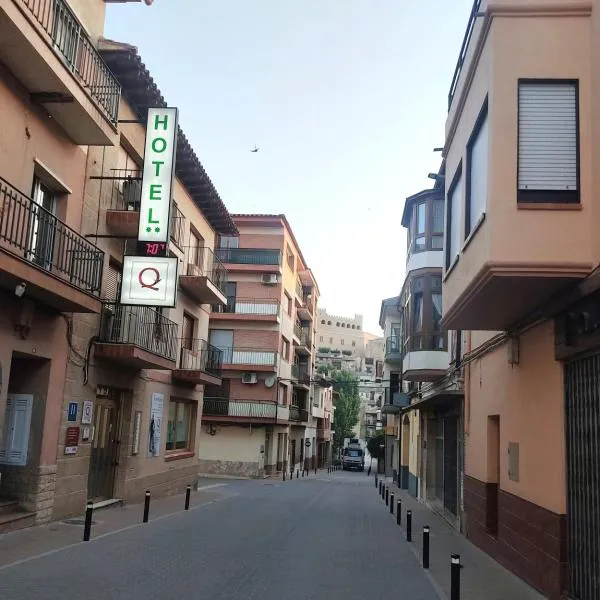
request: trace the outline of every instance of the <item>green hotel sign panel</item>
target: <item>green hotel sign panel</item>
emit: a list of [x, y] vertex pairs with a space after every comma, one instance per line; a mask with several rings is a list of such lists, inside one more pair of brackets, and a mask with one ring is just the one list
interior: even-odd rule
[[178, 125], [178, 108], [149, 108], [147, 122], [144, 161], [138, 240], [144, 242], [169, 242], [170, 212], [176, 152]]

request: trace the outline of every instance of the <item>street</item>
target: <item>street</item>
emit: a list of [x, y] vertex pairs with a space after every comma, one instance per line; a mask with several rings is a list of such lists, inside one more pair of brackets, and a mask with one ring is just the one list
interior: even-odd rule
[[167, 599], [221, 600], [237, 598], [269, 600], [354, 599], [380, 598], [388, 594], [407, 600], [435, 600], [439, 597], [386, 511], [373, 487], [373, 478], [362, 473], [322, 472], [317, 476], [283, 482], [276, 480], [223, 482], [222, 494], [213, 502], [145, 524], [141, 524], [0, 569], [2, 598], [9, 600], [59, 600], [83, 596], [87, 600], [148, 599]]

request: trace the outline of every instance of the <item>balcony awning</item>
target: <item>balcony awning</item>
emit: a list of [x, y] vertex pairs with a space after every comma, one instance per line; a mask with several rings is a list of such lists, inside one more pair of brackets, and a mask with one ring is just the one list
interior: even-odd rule
[[441, 390], [441, 391], [433, 393], [425, 398], [416, 401], [401, 410], [402, 414], [414, 410], [430, 411], [442, 406], [453, 404], [462, 400], [464, 396], [464, 392], [459, 390]]

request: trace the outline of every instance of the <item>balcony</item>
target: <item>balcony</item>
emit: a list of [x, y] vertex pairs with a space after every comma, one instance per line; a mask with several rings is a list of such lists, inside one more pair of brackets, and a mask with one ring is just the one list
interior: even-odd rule
[[180, 344], [179, 361], [178, 367], [172, 371], [172, 378], [178, 381], [194, 385], [198, 384], [221, 385], [221, 378], [223, 354], [221, 350], [209, 344], [205, 340], [199, 339], [182, 339]]
[[296, 291], [296, 301], [298, 305], [302, 305], [304, 299], [303, 286], [301, 281], [298, 277], [296, 280], [295, 293]]
[[104, 259], [104, 253], [48, 211], [4, 180], [0, 178], [0, 287], [14, 291], [16, 286], [22, 282], [26, 284], [24, 297], [38, 301], [59, 311], [89, 313], [99, 313], [101, 309], [100, 292]]
[[278, 355], [276, 351], [259, 349], [253, 349], [238, 347], [220, 348], [223, 352], [223, 370], [234, 370], [270, 372], [276, 371]]
[[438, 380], [445, 375], [449, 365], [449, 353], [447, 349], [447, 334], [440, 333], [428, 335], [414, 335], [407, 339], [404, 346], [404, 355], [402, 363], [402, 378], [407, 381], [430, 382]]
[[231, 248], [220, 248], [215, 250], [217, 257], [226, 265], [229, 271], [247, 271], [269, 273], [277, 273], [280, 271], [281, 259], [282, 254], [280, 250], [274, 249]]
[[297, 311], [298, 315], [302, 320], [307, 321], [313, 321], [314, 317], [314, 291], [312, 287], [303, 286], [302, 304], [298, 307]]
[[290, 405], [289, 410], [289, 420], [296, 422], [308, 422], [309, 418], [308, 411], [304, 409], [302, 409], [298, 406], [294, 405]]
[[28, 91], [33, 101], [43, 106], [54, 121], [59, 124], [71, 139], [78, 145], [113, 145], [119, 141], [116, 127], [121, 89], [119, 84], [97, 51], [92, 41], [65, 0], [0, 0], [0, 59]]
[[296, 381], [293, 381], [293, 385], [306, 388], [310, 388], [311, 378], [308, 364], [293, 364], [292, 367], [292, 378]]
[[278, 300], [268, 299], [244, 298], [239, 298], [235, 296], [228, 296], [226, 305], [213, 305], [210, 318], [219, 321], [263, 321], [277, 323], [279, 322], [279, 312], [280, 304]]
[[136, 306], [125, 306], [115, 302], [103, 302], [98, 338], [95, 347], [95, 356], [135, 369], [158, 369], [171, 370], [175, 369], [177, 358], [177, 324], [162, 315], [161, 311], [150, 307]]
[[311, 339], [310, 330], [301, 326], [297, 321], [294, 327], [294, 334], [298, 341], [294, 346], [295, 351], [299, 354], [305, 356], [309, 356], [311, 353], [312, 343]]
[[397, 336], [391, 336], [386, 339], [385, 350], [385, 361], [389, 363], [396, 363], [402, 361], [402, 341], [401, 337]]
[[205, 422], [253, 422], [260, 423], [264, 422], [275, 423], [278, 417], [278, 407], [276, 402], [268, 401], [237, 399], [213, 398], [208, 397], [203, 399], [203, 408], [202, 421]]
[[189, 296], [201, 304], [226, 304], [225, 287], [227, 280], [227, 271], [221, 261], [216, 257], [211, 249], [206, 247], [190, 248], [186, 254], [188, 262], [186, 268], [185, 274], [180, 275], [179, 280], [182, 290]]

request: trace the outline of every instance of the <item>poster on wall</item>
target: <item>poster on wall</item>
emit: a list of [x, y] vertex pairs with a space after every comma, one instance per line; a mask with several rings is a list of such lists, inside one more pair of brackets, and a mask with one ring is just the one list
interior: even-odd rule
[[148, 453], [150, 457], [154, 457], [159, 456], [161, 445], [161, 431], [164, 400], [164, 395], [160, 393], [153, 393], [151, 401], [151, 412], [149, 428], [149, 444]]

